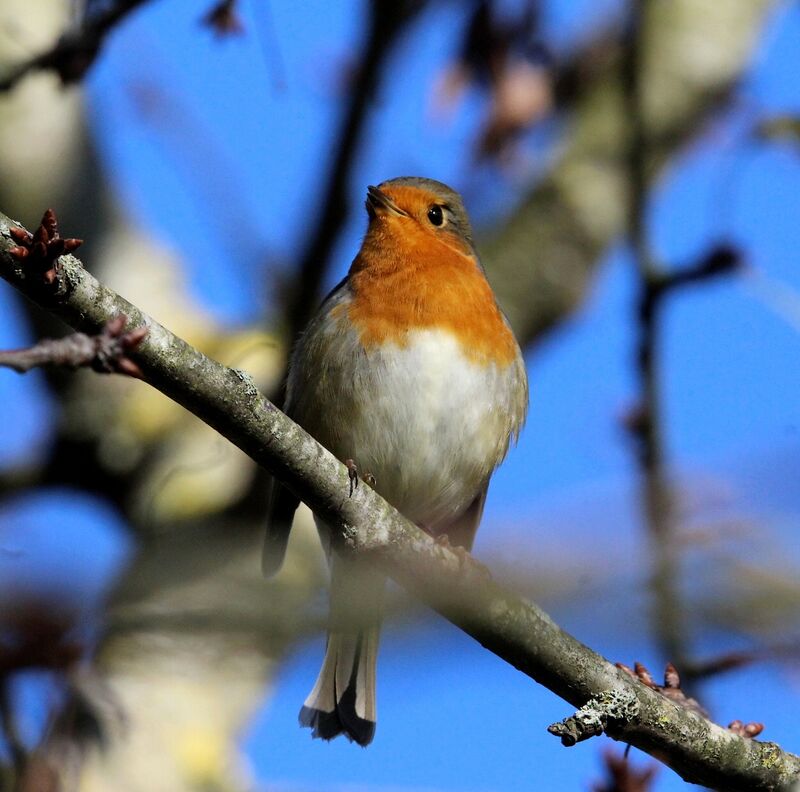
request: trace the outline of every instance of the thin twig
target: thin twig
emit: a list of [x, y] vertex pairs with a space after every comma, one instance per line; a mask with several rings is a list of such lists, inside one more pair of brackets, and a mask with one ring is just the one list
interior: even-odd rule
[[748, 650], [734, 651], [728, 652], [702, 660], [695, 660], [693, 665], [681, 670], [684, 676], [694, 680], [701, 680], [740, 669], [745, 666], [766, 661], [773, 661], [796, 662], [800, 656], [800, 642], [767, 645]]
[[125, 332], [126, 316], [120, 315], [109, 321], [100, 333], [93, 335], [74, 333], [59, 339], [45, 339], [30, 348], [0, 351], [0, 366], [9, 367], [20, 373], [24, 373], [35, 367], [48, 366], [57, 366], [70, 368], [89, 367], [101, 373], [121, 373], [141, 378], [141, 370], [128, 356], [142, 341], [147, 331], [143, 327]]

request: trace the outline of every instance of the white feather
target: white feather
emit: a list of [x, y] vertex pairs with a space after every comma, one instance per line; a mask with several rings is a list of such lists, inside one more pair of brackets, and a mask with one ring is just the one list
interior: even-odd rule
[[295, 358], [304, 360], [302, 366], [294, 365], [288, 389], [291, 415], [340, 459], [353, 458], [362, 473], [372, 473], [377, 479], [376, 489], [411, 520], [430, 528], [459, 514], [474, 500], [506, 453], [511, 437], [517, 434], [524, 417], [527, 394], [521, 357], [508, 366], [487, 365], [471, 360], [451, 332], [436, 328], [410, 330], [401, 344], [390, 343], [364, 348], [344, 312], [331, 310], [349, 297], [343, 288], [341, 296], [336, 294], [300, 342]]

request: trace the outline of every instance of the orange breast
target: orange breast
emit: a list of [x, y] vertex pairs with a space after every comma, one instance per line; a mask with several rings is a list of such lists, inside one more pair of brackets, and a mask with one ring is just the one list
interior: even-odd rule
[[477, 363], [507, 365], [513, 362], [517, 354], [517, 344], [497, 305], [490, 287], [473, 256], [418, 231], [409, 223], [399, 229], [382, 228], [368, 234], [358, 256], [353, 263], [349, 278], [353, 299], [347, 310], [349, 319], [357, 329], [364, 347], [390, 342], [402, 347], [408, 345], [409, 331], [425, 328], [445, 329], [460, 341], [465, 356]]

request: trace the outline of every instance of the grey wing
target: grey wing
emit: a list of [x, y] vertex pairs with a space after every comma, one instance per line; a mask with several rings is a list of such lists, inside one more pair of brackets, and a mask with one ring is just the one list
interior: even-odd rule
[[294, 516], [300, 500], [277, 480], [272, 479], [269, 497], [266, 531], [262, 555], [262, 570], [264, 575], [268, 577], [278, 572], [283, 563]]
[[451, 521], [437, 525], [434, 534], [438, 536], [446, 534], [451, 545], [457, 547], [462, 547], [471, 552], [476, 533], [481, 520], [488, 490], [488, 481], [466, 510]]
[[[526, 420], [529, 398], [529, 389], [525, 362], [521, 349], [517, 345], [517, 355], [511, 370], [511, 396], [509, 406], [510, 428], [510, 435], [515, 443], [518, 438]], [[508, 320], [504, 318], [509, 327]]]
[[[266, 532], [262, 556], [262, 571], [268, 577], [279, 571], [284, 559], [295, 512], [301, 500], [277, 480], [272, 479], [268, 503]], [[302, 394], [297, 394], [304, 389], [300, 368], [296, 361], [307, 353], [324, 319], [330, 311], [343, 297], [347, 288], [346, 277], [326, 296], [315, 317], [296, 345], [293, 353], [288, 380], [285, 413], [303, 425], [304, 421], [296, 414], [297, 400], [302, 401]], [[314, 364], [305, 366], [314, 370]], [[304, 427], [311, 431], [310, 427]]]

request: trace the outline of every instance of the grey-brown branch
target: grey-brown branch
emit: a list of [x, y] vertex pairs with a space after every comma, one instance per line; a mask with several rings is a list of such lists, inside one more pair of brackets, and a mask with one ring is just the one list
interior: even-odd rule
[[541, 609], [491, 580], [481, 568], [465, 561], [446, 547], [436, 544], [364, 484], [350, 495], [347, 468], [262, 396], [245, 372], [228, 368], [206, 357], [95, 279], [72, 254], [60, 257], [54, 282], [43, 289], [40, 277], [26, 271], [26, 261], [8, 252], [16, 246], [8, 234], [13, 222], [0, 213], [0, 276], [80, 332], [97, 333], [114, 317], [127, 314], [130, 326], [149, 329], [134, 355], [146, 381], [205, 421], [281, 480], [327, 522], [338, 528], [343, 549], [371, 556], [387, 573], [487, 648], [576, 707], [609, 703], [604, 719], [597, 715], [606, 734], [655, 755], [689, 781], [724, 790], [787, 790], [800, 775], [800, 758], [771, 743], [744, 738], [715, 724], [629, 676], [558, 627]]
[[49, 366], [74, 368], [89, 367], [100, 373], [121, 373], [141, 378], [141, 370], [127, 355], [140, 344], [147, 332], [144, 327], [126, 331], [127, 316], [119, 314], [105, 324], [101, 332], [93, 335], [77, 332], [58, 339], [45, 339], [28, 348], [0, 351], [0, 366], [11, 368], [20, 373], [24, 373], [35, 367]]

